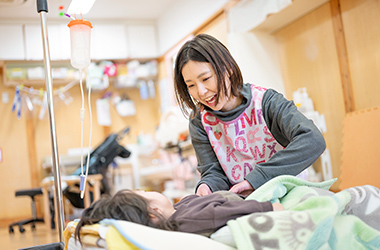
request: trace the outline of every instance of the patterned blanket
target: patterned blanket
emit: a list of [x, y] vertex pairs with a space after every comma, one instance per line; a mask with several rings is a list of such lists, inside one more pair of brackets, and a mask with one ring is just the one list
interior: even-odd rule
[[228, 222], [238, 249], [349, 249], [380, 249], [380, 192], [378, 188], [371, 186], [363, 186], [351, 188], [335, 193], [328, 191], [329, 188], [337, 179], [319, 183], [308, 182], [292, 176], [280, 176], [268, 182], [251, 194], [247, 199], [252, 199], [263, 201], [281, 202], [286, 210], [251, 214]]

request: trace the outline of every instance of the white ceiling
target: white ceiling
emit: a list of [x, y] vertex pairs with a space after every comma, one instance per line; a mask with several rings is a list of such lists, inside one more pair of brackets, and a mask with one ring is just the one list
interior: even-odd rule
[[[130, 20], [155, 20], [165, 13], [165, 10], [169, 8], [171, 4], [179, 0], [96, 0], [94, 5], [89, 13], [83, 16], [86, 20], [113, 20], [117, 19]], [[0, 18], [1, 22], [23, 20], [39, 20], [39, 14], [37, 13], [36, 0], [0, 0]], [[53, 20], [51, 19], [57, 20], [61, 19], [67, 22], [67, 17], [63, 17], [58, 14], [61, 12], [66, 13], [71, 0], [47, 0], [48, 6], [48, 19]], [[62, 6], [63, 10], [58, 9]]]

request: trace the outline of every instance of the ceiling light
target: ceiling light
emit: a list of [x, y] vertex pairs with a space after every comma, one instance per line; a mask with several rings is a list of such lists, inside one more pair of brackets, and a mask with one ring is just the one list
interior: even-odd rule
[[89, 12], [93, 5], [95, 1], [96, 0], [72, 0], [67, 11], [68, 14], [86, 14]]

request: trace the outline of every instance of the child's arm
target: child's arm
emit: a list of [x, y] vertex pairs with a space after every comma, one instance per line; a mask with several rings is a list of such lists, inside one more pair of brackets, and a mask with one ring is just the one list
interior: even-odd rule
[[285, 210], [282, 204], [277, 202], [272, 204], [273, 208], [273, 211], [280, 211]]

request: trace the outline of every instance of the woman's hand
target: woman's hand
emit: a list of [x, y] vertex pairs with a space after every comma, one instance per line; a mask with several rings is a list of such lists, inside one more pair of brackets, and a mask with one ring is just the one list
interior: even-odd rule
[[244, 181], [237, 184], [232, 187], [229, 191], [234, 193], [239, 194], [244, 196], [248, 196], [250, 194], [254, 191], [254, 189], [247, 180], [244, 180]]
[[196, 194], [196, 195], [203, 196], [208, 195], [212, 193], [211, 190], [207, 184], [203, 183], [198, 187]]

